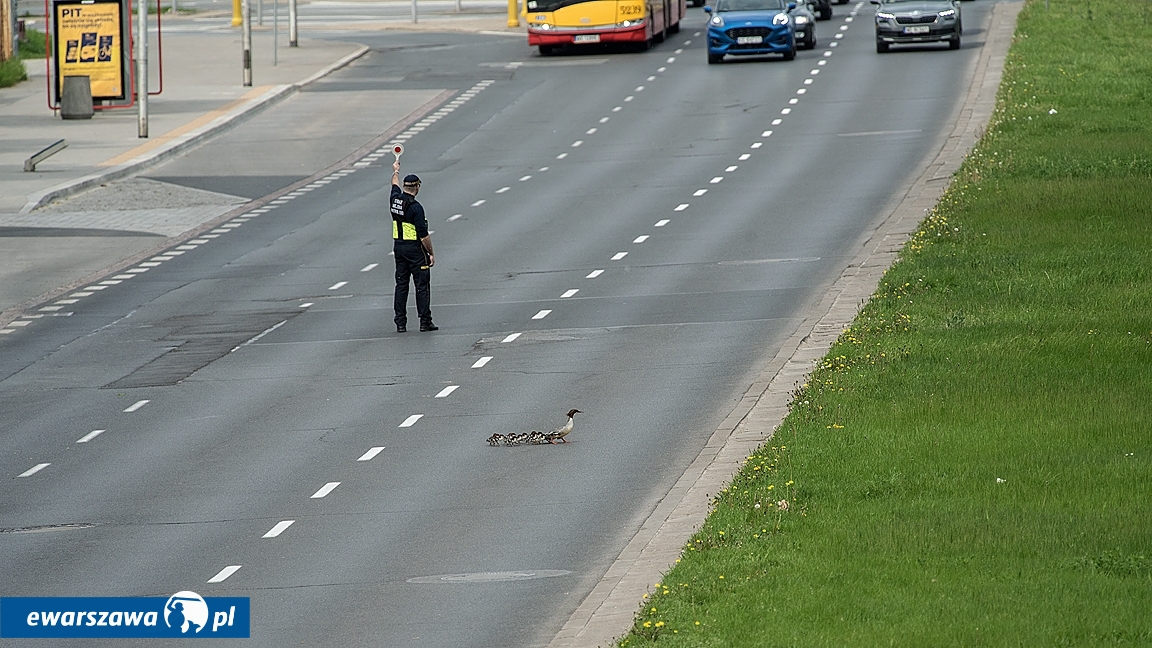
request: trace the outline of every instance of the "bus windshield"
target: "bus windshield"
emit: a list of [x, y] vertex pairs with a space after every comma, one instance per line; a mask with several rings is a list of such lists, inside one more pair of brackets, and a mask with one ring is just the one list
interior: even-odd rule
[[552, 12], [564, 7], [581, 3], [588, 0], [528, 0], [526, 6], [528, 12]]
[[785, 0], [717, 0], [717, 12], [732, 11], [782, 10], [785, 9]]

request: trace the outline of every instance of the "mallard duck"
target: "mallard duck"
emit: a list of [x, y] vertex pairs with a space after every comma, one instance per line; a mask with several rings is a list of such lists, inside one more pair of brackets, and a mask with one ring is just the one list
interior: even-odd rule
[[573, 430], [574, 414], [583, 412], [577, 409], [571, 409], [567, 415], [567, 421], [564, 426], [548, 433], [544, 435], [546, 442], [553, 443], [557, 440], [566, 443], [565, 437]]

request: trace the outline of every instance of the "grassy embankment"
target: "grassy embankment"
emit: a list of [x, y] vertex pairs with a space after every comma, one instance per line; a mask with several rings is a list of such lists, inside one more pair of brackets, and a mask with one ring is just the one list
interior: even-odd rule
[[41, 32], [34, 30], [27, 30], [25, 39], [19, 40], [19, 57], [0, 62], [0, 88], [11, 86], [28, 78], [22, 60], [26, 59], [43, 58], [45, 54], [45, 35]]
[[1039, 1], [1032, 0], [1021, 15], [990, 129], [873, 297], [801, 391], [777, 437], [751, 457], [652, 598], [645, 600], [624, 646], [978, 646], [1152, 646], [1152, 21], [1146, 0]]

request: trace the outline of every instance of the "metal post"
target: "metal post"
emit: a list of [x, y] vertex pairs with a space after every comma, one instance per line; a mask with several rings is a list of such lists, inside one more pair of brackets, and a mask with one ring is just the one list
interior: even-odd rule
[[273, 59], [273, 65], [274, 67], [278, 65], [278, 6], [279, 0], [273, 0], [274, 4], [273, 17], [274, 22]]
[[243, 86], [248, 87], [252, 86], [251, 23], [251, 8], [248, 0], [241, 0], [242, 4], [242, 39], [243, 61]]
[[455, 10], [458, 14], [462, 11], [462, 7], [461, 0], [455, 0]]
[[137, 59], [137, 81], [138, 129], [138, 138], [148, 138], [148, 80], [147, 49], [148, 29], [147, 16], [148, 4], [147, 0], [138, 0], [137, 43], [136, 53]]
[[178, 0], [172, 0], [172, 12], [173, 16], [176, 16], [178, 12], [179, 5], [178, 4]]
[[241, 26], [243, 21], [241, 13], [242, 9], [242, 0], [232, 0], [233, 6], [233, 14], [231, 24], [231, 26]]
[[288, 0], [289, 16], [289, 47], [298, 47], [297, 14], [297, 0]]
[[418, 21], [417, 0], [411, 0], [411, 14], [413, 23], [417, 23]]
[[257, 0], [257, 24], [262, 27], [264, 23], [263, 6], [264, 0]]
[[518, 0], [508, 0], [508, 12], [507, 27], [519, 27], [520, 25], [518, 4]]

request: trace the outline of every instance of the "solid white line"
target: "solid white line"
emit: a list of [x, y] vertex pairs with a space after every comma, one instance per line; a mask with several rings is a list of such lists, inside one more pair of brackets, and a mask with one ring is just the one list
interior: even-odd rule
[[513, 333], [509, 335], [502, 339], [501, 343], [508, 343], [513, 341], [520, 337], [522, 333]]
[[227, 579], [242, 567], [239, 565], [232, 565], [226, 567], [208, 581], [208, 583], [218, 583]]
[[669, 223], [671, 221], [668, 219], [661, 219], [654, 224], [654, 227], [663, 227]]
[[401, 428], [405, 428], [413, 426], [420, 418], [422, 418], [423, 414], [414, 414], [407, 417], [398, 427]]
[[359, 271], [362, 272], [368, 272], [375, 268], [380, 264], [376, 263], [371, 263], [366, 266]]
[[357, 459], [357, 461], [368, 461], [372, 459], [385, 449], [383, 446], [378, 446], [371, 448]]
[[682, 203], [677, 206], [674, 210], [674, 211], [679, 212], [683, 211], [689, 207], [689, 203]]
[[484, 366], [494, 358], [490, 356], [486, 356], [478, 359], [470, 368], [480, 368]]
[[27, 477], [32, 475], [51, 465], [50, 463], [40, 463], [33, 467], [18, 475], [18, 477]]
[[87, 443], [94, 439], [101, 434], [107, 430], [101, 429], [97, 429], [85, 435], [76, 441], [76, 443]]
[[698, 197], [703, 195], [707, 193], [708, 189], [697, 189], [693, 194], [693, 196]]
[[335, 488], [339, 486], [341, 482], [328, 482], [309, 498], [316, 499], [323, 498], [332, 492]]
[[348, 282], [346, 281], [340, 281], [333, 285], [328, 288], [328, 290], [337, 290], [348, 284]]
[[542, 309], [536, 314], [531, 318], [534, 320], [538, 320], [543, 319], [549, 315], [553, 311], [550, 309]]
[[614, 261], [623, 259], [629, 253], [621, 251], [617, 253], [610, 259]]
[[131, 413], [137, 411], [145, 405], [151, 401], [146, 399], [138, 401], [132, 405], [122, 411], [125, 413]]
[[471, 204], [471, 207], [477, 207], [482, 205], [487, 201], [484, 199], [480, 199]]
[[637, 244], [645, 242], [649, 237], [649, 235], [639, 235], [632, 243]]
[[569, 298], [573, 296], [579, 292], [579, 289], [570, 289], [566, 291], [561, 295], [561, 299]]
[[456, 390], [460, 385], [449, 385], [436, 394], [435, 398], [442, 398], [446, 397]]
[[274, 525], [267, 533], [262, 536], [264, 538], [273, 538], [277, 537], [285, 530], [293, 524], [295, 520], [283, 520]]
[[604, 270], [602, 269], [597, 269], [588, 274], [585, 278], [590, 279], [595, 278], [603, 274]]

